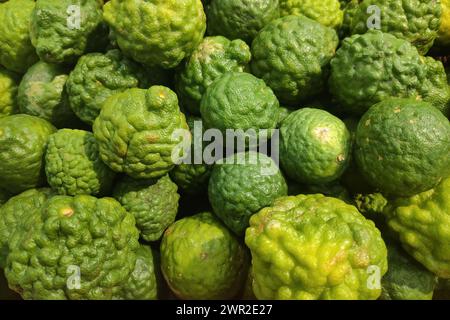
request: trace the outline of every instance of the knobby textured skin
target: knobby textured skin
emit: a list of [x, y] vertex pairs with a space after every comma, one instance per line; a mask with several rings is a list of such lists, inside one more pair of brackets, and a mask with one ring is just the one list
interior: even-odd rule
[[212, 169], [212, 165], [204, 163], [203, 158], [199, 159], [196, 159], [196, 153], [202, 155], [206, 144], [201, 141], [197, 141], [194, 139], [198, 138], [202, 141], [203, 135], [199, 137], [199, 133], [203, 134], [204, 130], [194, 133], [195, 125], [203, 127], [201, 118], [192, 116], [188, 116], [187, 119], [187, 123], [191, 131], [192, 139], [190, 151], [186, 152], [185, 159], [190, 160], [185, 163], [181, 163], [175, 166], [170, 172], [171, 179], [176, 183], [183, 193], [191, 195], [199, 195], [207, 192], [208, 183]]
[[250, 226], [246, 232], [245, 242], [252, 252], [253, 290], [258, 299], [298, 299], [302, 300], [319, 299], [377, 299], [381, 292], [379, 281], [387, 270], [387, 254], [386, 247], [379, 231], [370, 220], [366, 220], [354, 207], [340, 200], [318, 194], [314, 195], [302, 195], [279, 198], [271, 207], [265, 208], [250, 218]]
[[135, 60], [149, 66], [159, 66], [167, 69], [176, 67], [184, 58], [189, 56], [202, 40], [206, 27], [206, 18], [201, 0], [152, 0], [148, 1], [140, 0], [112, 0], [104, 5], [104, 18], [115, 34], [118, 45], [125, 55], [130, 56]]
[[357, 13], [359, 9], [359, 6], [360, 0], [341, 0], [341, 7], [344, 13], [343, 20], [341, 27], [338, 32], [341, 39], [343, 39], [351, 35], [352, 22]]
[[437, 277], [409, 256], [399, 247], [395, 244], [388, 244], [388, 270], [382, 279], [382, 290], [381, 299], [386, 300], [431, 300], [433, 296], [433, 292], [437, 283]]
[[264, 207], [271, 205], [275, 199], [287, 195], [287, 185], [281, 172], [273, 160], [265, 155], [260, 153], [252, 152], [238, 153], [225, 158], [214, 166], [209, 182], [208, 193], [210, 202], [214, 212], [229, 228], [239, 236], [243, 235], [247, 227], [250, 216]]
[[200, 44], [178, 72], [176, 76], [176, 88], [183, 105], [190, 113], [199, 115], [200, 111], [199, 109], [202, 96], [206, 90], [216, 79], [221, 77], [225, 72], [242, 72], [246, 69], [251, 58], [250, 49], [246, 43], [239, 39], [231, 41], [220, 35], [215, 37], [206, 37]]
[[22, 224], [27, 221], [29, 216], [38, 213], [45, 202], [52, 194], [51, 190], [43, 188], [44, 189], [30, 189], [20, 194], [9, 199], [4, 205], [0, 207], [0, 268], [5, 268], [7, 258], [9, 251], [9, 242], [10, 238], [16, 229], [19, 229]]
[[176, 94], [168, 88], [161, 86], [153, 86], [147, 90], [134, 88], [109, 97], [106, 101], [99, 116], [94, 123], [93, 129], [94, 135], [98, 142], [101, 158], [113, 171], [125, 173], [136, 179], [144, 179], [161, 177], [173, 168], [175, 160], [173, 156], [182, 156], [176, 147], [181, 141], [176, 136], [177, 130], [188, 130], [184, 114], [180, 112]]
[[35, 5], [35, 2], [31, 0], [11, 0], [4, 3], [0, 3], [0, 64], [6, 68], [14, 72], [23, 73], [39, 59], [30, 40], [29, 31], [29, 27], [31, 19], [31, 15]]
[[11, 237], [5, 274], [11, 289], [21, 294], [24, 299], [112, 299], [122, 290], [122, 284], [127, 281], [136, 264], [136, 252], [139, 248], [138, 233], [133, 216], [125, 211], [117, 201], [111, 198], [98, 199], [88, 195], [73, 196], [53, 196], [42, 207], [39, 214], [30, 219], [29, 232], [16, 230]]
[[301, 183], [314, 184], [321, 184], [331, 182], [339, 178], [347, 167], [350, 159], [351, 147], [351, 139], [350, 134], [345, 125], [340, 119], [323, 110], [310, 108], [303, 108], [292, 113], [283, 121], [280, 130], [280, 158], [281, 166], [289, 177]]
[[84, 194], [89, 195], [106, 195], [110, 190], [115, 174], [101, 161], [96, 140], [91, 132], [81, 130], [61, 129], [49, 137], [47, 148], [45, 155], [45, 171], [48, 183], [54, 189], [61, 195], [70, 195], [72, 196]]
[[271, 21], [280, 17], [279, 0], [214, 0], [205, 9], [207, 17], [208, 26], [207, 31], [209, 35], [221, 35], [231, 39], [241, 39], [250, 43], [261, 29]]
[[[38, 0], [32, 15], [30, 29], [31, 41], [35, 48], [37, 53], [41, 60], [50, 63], [58, 64], [65, 63], [74, 63], [79, 56], [88, 51], [102, 48], [106, 45], [108, 31], [106, 26], [103, 22], [102, 13], [103, 0], [83, 0], [75, 2], [71, 0]], [[76, 6], [79, 11], [79, 18], [76, 11], [71, 12], [71, 6]]]
[[448, 48], [450, 45], [450, 0], [441, 0], [442, 15], [441, 16], [441, 23], [438, 31], [438, 35], [435, 43], [439, 47], [444, 48]]
[[114, 190], [114, 196], [123, 206], [127, 211], [134, 215], [136, 221], [136, 225], [140, 232], [140, 237], [146, 241], [156, 241], [160, 239], [165, 229], [174, 222], [178, 211], [179, 197], [177, 184], [176, 186], [167, 175], [161, 178], [152, 180], [136, 180], [126, 177], [117, 184]]
[[320, 23], [326, 26], [338, 29], [342, 23], [344, 14], [341, 8], [341, 3], [337, 0], [323, 0], [319, 1], [315, 0], [279, 0], [281, 13], [282, 16], [293, 15], [303, 15]]
[[433, 44], [440, 26], [442, 10], [440, 1], [420, 0], [365, 0], [360, 2], [356, 9], [352, 13], [353, 17], [351, 22], [350, 29], [350, 34], [362, 34], [368, 31], [368, 23], [372, 22], [371, 17], [376, 13], [367, 9], [373, 5], [379, 10], [380, 16], [380, 26], [378, 30], [392, 34], [398, 38], [405, 39], [414, 45], [421, 54], [426, 54]]
[[206, 212], [178, 220], [165, 231], [161, 244], [161, 266], [163, 275], [172, 291], [181, 299], [231, 299], [237, 294], [247, 276], [248, 264], [248, 256], [244, 248], [225, 226], [210, 213]]
[[125, 57], [119, 50], [115, 49], [104, 53], [92, 53], [82, 56], [78, 61], [75, 67], [70, 74], [67, 83], [67, 90], [71, 107], [78, 117], [87, 123], [92, 124], [98, 115], [106, 100], [108, 98], [114, 94], [125, 91], [126, 89], [138, 87], [143, 88], [148, 88], [149, 84], [145, 71], [136, 63]]
[[157, 269], [160, 265], [155, 265], [154, 260], [154, 254], [155, 254], [149, 246], [140, 245], [136, 253], [137, 254], [135, 268], [129, 276], [127, 281], [121, 286], [121, 291], [116, 298], [118, 299], [135, 300], [156, 300], [158, 297], [158, 286]]
[[330, 91], [342, 107], [344, 111], [358, 115], [362, 115], [373, 105], [390, 97], [409, 98], [428, 101], [444, 113], [448, 114], [448, 105], [450, 94], [442, 64], [430, 57], [421, 57], [415, 48], [407, 41], [380, 31], [371, 30], [362, 35], [355, 35], [344, 40], [335, 57], [331, 62]]
[[354, 204], [357, 208], [366, 218], [370, 219], [375, 222], [377, 226], [383, 226], [384, 228], [385, 223], [383, 213], [384, 209], [389, 201], [380, 193], [369, 193], [367, 194], [361, 193], [356, 194], [353, 200]]
[[9, 115], [13, 114], [18, 112], [17, 93], [18, 89], [18, 85], [20, 80], [19, 76], [12, 72], [0, 66], [0, 118]]
[[78, 122], [76, 117], [69, 105], [67, 94], [65, 89], [66, 81], [68, 77], [68, 71], [64, 67], [39, 61], [27, 70], [20, 83], [18, 91], [18, 102], [21, 113], [24, 113], [42, 118], [50, 122], [59, 128], [73, 125]]
[[450, 123], [439, 111], [428, 103], [409, 99], [401, 99], [396, 98], [386, 100], [375, 105], [361, 118], [357, 131], [355, 150], [355, 157], [359, 168], [367, 181], [384, 193], [401, 196], [409, 196], [432, 188], [450, 174]]
[[37, 117], [21, 114], [0, 118], [0, 178], [0, 188], [3, 188], [15, 194], [19, 193], [28, 189], [41, 186], [45, 182], [44, 167], [44, 154], [49, 135], [57, 130], [47, 121]]
[[252, 54], [251, 69], [253, 74], [262, 79], [272, 88], [281, 103], [298, 107], [299, 102], [322, 92], [326, 80], [328, 76], [327, 67], [338, 45], [338, 37], [335, 31], [331, 28], [326, 27], [315, 21], [303, 16], [287, 16], [273, 21], [261, 30], [253, 41], [251, 48]]
[[192, 195], [201, 194], [205, 192], [207, 188], [212, 169], [210, 165], [204, 164], [183, 164], [183, 163], [174, 167], [174, 169], [170, 171], [170, 175], [172, 179], [180, 188], [184, 193]]
[[446, 178], [435, 188], [419, 194], [409, 197], [400, 198], [390, 201], [384, 211], [389, 227], [398, 237], [404, 249], [413, 257], [428, 269], [439, 277], [449, 279], [450, 277], [450, 249], [448, 245], [450, 238], [450, 178]]
[[277, 98], [271, 89], [266, 85], [264, 81], [248, 73], [240, 72], [235, 72], [231, 73], [227, 73], [212, 83], [208, 88], [202, 98], [200, 110], [205, 128], [212, 128], [219, 129], [225, 134], [227, 129], [241, 129], [245, 131], [253, 128], [257, 134], [262, 129], [272, 129], [276, 128], [278, 119], [279, 105]]

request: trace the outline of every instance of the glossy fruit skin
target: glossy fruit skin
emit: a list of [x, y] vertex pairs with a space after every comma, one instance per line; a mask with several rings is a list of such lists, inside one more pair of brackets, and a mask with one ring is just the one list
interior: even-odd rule
[[209, 199], [214, 212], [229, 228], [239, 236], [243, 235], [248, 224], [251, 215], [257, 212], [264, 207], [271, 205], [275, 199], [287, 195], [287, 185], [281, 172], [274, 161], [262, 153], [251, 152], [237, 153], [226, 158], [214, 166], [209, 182], [208, 191]]
[[431, 189], [450, 174], [450, 125], [448, 120], [435, 108], [428, 103], [409, 99], [388, 99], [373, 106], [361, 119], [357, 129], [355, 149], [355, 157], [357, 164], [367, 181], [383, 193], [400, 196], [410, 196]]
[[82, 0], [75, 3], [70, 0], [38, 0], [31, 17], [30, 32], [31, 41], [40, 59], [46, 62], [55, 64], [70, 63], [76, 62], [77, 58], [87, 52], [102, 49], [107, 43], [107, 38], [108, 30], [102, 18], [102, 12], [103, 0]]
[[270, 130], [276, 128], [278, 119], [279, 103], [273, 91], [266, 85], [264, 81], [248, 73], [238, 72], [234, 72], [225, 74], [214, 82], [206, 91], [201, 102], [200, 110], [205, 128], [209, 129], [212, 128], [218, 129], [225, 135], [227, 129], [241, 129], [245, 132], [250, 129], [254, 129], [257, 134], [262, 129]]
[[303, 15], [320, 23], [326, 26], [331, 27], [337, 29], [341, 26], [343, 19], [343, 11], [341, 10], [341, 6], [338, 0], [324, 0], [320, 1], [312, 0], [280, 0], [280, 8], [282, 16], [293, 15]]
[[205, 9], [207, 17], [208, 27], [208, 34], [213, 35], [221, 35], [231, 39], [241, 39], [250, 43], [261, 29], [271, 21], [280, 17], [279, 0], [227, 0], [229, 1], [214, 0]]
[[28, 220], [28, 216], [38, 213], [41, 208], [49, 197], [52, 196], [51, 190], [47, 188], [40, 189], [30, 189], [10, 198], [3, 206], [0, 206], [0, 268], [5, 268], [6, 264], [6, 260], [9, 253], [9, 242], [10, 238], [15, 231], [17, 229], [21, 228], [21, 224]]
[[20, 112], [45, 119], [54, 125], [59, 128], [73, 125], [78, 122], [77, 118], [70, 107], [65, 87], [68, 76], [68, 71], [64, 67], [39, 61], [28, 69], [21, 81], [18, 90], [18, 103]]
[[114, 196], [123, 206], [126, 210], [134, 215], [136, 221], [136, 225], [140, 232], [140, 237], [146, 241], [156, 241], [160, 239], [165, 229], [174, 222], [178, 211], [178, 204], [180, 196], [177, 192], [178, 188], [167, 175], [158, 179], [150, 180], [135, 180], [126, 177], [117, 184], [114, 190]]
[[147, 66], [158, 66], [168, 69], [176, 67], [184, 58], [188, 57], [201, 41], [206, 29], [206, 17], [200, 0], [153, 0], [149, 1], [137, 0], [112, 0], [104, 5], [104, 19], [113, 31], [116, 37], [118, 46], [126, 55]]
[[327, 66], [334, 55], [338, 44], [338, 38], [336, 32], [332, 29], [324, 26], [317, 22], [302, 16], [287, 16], [273, 21], [260, 31], [254, 40], [251, 47], [252, 54], [251, 69], [253, 74], [264, 80], [277, 96], [281, 103], [297, 107], [299, 102], [322, 92], [326, 80], [328, 76]]
[[445, 72], [442, 64], [430, 57], [422, 57], [412, 45], [407, 41], [380, 31], [371, 30], [362, 35], [357, 35], [344, 39], [340, 48], [331, 62], [331, 75], [329, 81], [330, 91], [344, 111], [357, 115], [362, 115], [374, 104], [392, 97], [405, 98], [411, 98], [427, 101], [431, 103], [445, 114], [448, 114], [448, 104], [450, 97], [450, 92], [445, 77]]
[[18, 75], [14, 73], [7, 70], [0, 66], [0, 118], [6, 116], [13, 114], [18, 112], [18, 108], [17, 97], [18, 86], [20, 79]]
[[127, 281], [121, 286], [121, 292], [117, 295], [116, 299], [135, 300], [156, 300], [158, 297], [158, 283], [160, 280], [157, 275], [158, 273], [157, 268], [160, 266], [155, 264], [155, 259], [154, 255], [158, 253], [153, 251], [150, 246], [140, 245], [136, 253], [136, 263], [134, 269], [129, 276]]
[[203, 158], [197, 159], [199, 154], [203, 155], [205, 144], [201, 140], [203, 136], [197, 136], [199, 131], [202, 135], [205, 130], [200, 130], [196, 133], [196, 127], [200, 128], [200, 125], [203, 129], [202, 121], [200, 117], [188, 116], [187, 121], [192, 137], [191, 149], [186, 154], [187, 163], [181, 163], [175, 166], [170, 172], [170, 176], [184, 194], [193, 195], [207, 194], [208, 181], [209, 181], [212, 169], [212, 165], [204, 162]]
[[245, 242], [252, 252], [253, 290], [258, 299], [298, 299], [302, 300], [323, 299], [377, 299], [382, 291], [378, 282], [387, 270], [387, 254], [386, 247], [379, 231], [371, 221], [364, 218], [356, 208], [337, 199], [317, 194], [292, 196], [279, 198], [271, 207], [266, 207], [250, 218], [250, 227], [246, 230]]
[[178, 220], [165, 231], [161, 244], [161, 266], [162, 272], [169, 286], [179, 299], [231, 299], [237, 294], [247, 276], [248, 264], [247, 252], [229, 230], [216, 218], [210, 212], [206, 212]]
[[175, 137], [177, 130], [188, 130], [184, 114], [180, 112], [176, 94], [167, 87], [159, 86], [153, 86], [146, 90], [133, 88], [114, 95], [107, 99], [93, 126], [94, 135], [98, 142], [101, 158], [113, 171], [125, 173], [136, 179], [146, 179], [162, 177], [174, 167], [174, 160], [172, 154], [181, 156], [176, 149], [181, 140]]
[[199, 116], [201, 99], [207, 88], [218, 78], [227, 72], [242, 72], [247, 68], [251, 58], [251, 54], [250, 49], [246, 43], [238, 39], [231, 41], [224, 37], [219, 36], [213, 37], [206, 37], [194, 51], [190, 57], [179, 70], [176, 75], [176, 90], [184, 107], [191, 113]]
[[29, 33], [29, 26], [32, 12], [36, 3], [31, 0], [11, 0], [0, 4], [0, 64], [12, 72], [23, 73], [38, 60], [35, 50], [31, 43]]
[[384, 211], [385, 216], [389, 227], [396, 234], [402, 245], [403, 249], [428, 269], [439, 277], [449, 279], [450, 277], [450, 251], [448, 245], [449, 241], [450, 211], [450, 178], [446, 178], [435, 188], [410, 197], [401, 197], [390, 201]]
[[16, 194], [29, 189], [41, 186], [45, 180], [43, 158], [49, 135], [56, 131], [56, 128], [48, 122], [40, 118], [22, 114], [18, 114], [0, 118], [0, 175], [2, 178], [0, 181], [0, 187]]
[[437, 277], [409, 256], [399, 247], [395, 244], [388, 244], [388, 270], [382, 279], [382, 290], [381, 299], [386, 300], [431, 300], [437, 283]]
[[127, 58], [118, 50], [114, 49], [109, 51], [104, 54], [100, 53], [92, 53], [82, 56], [78, 61], [75, 67], [70, 74], [67, 83], [67, 89], [70, 105], [72, 109], [80, 119], [89, 124], [93, 124], [105, 102], [109, 97], [116, 93], [122, 92], [130, 88], [146, 88], [150, 85], [145, 72], [138, 64]]
[[376, 6], [380, 14], [380, 28], [377, 29], [384, 32], [392, 34], [398, 38], [404, 39], [412, 43], [418, 50], [422, 54], [426, 54], [433, 44], [440, 26], [441, 17], [442, 11], [440, 1], [406, 0], [362, 0], [359, 4], [356, 10], [353, 14], [350, 30], [351, 34], [362, 34], [368, 31], [368, 25], [371, 21], [371, 17], [375, 14], [375, 11], [368, 9], [372, 6]]
[[311, 108], [304, 108], [291, 113], [282, 123], [280, 129], [280, 158], [281, 166], [289, 177], [300, 183], [315, 184], [322, 184], [331, 182], [339, 178], [347, 167], [349, 162], [351, 150], [351, 136], [344, 123], [336, 117], [323, 110]]
[[84, 194], [89, 195], [104, 195], [108, 193], [111, 188], [115, 174], [101, 161], [97, 143], [92, 133], [84, 130], [61, 129], [49, 137], [47, 148], [45, 155], [45, 172], [49, 185], [61, 195], [68, 195], [72, 196]]
[[73, 300], [84, 299], [110, 299], [116, 295], [135, 267], [137, 251], [139, 247], [138, 234], [133, 216], [125, 211], [118, 202], [111, 198], [98, 199], [87, 195], [74, 196], [54, 196], [45, 203], [38, 216], [34, 216], [28, 233], [18, 230], [12, 235], [5, 274], [11, 289], [21, 294], [24, 299], [69, 299]]

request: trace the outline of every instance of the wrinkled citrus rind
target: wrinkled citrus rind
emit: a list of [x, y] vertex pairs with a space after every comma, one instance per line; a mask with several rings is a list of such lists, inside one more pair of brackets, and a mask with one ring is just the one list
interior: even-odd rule
[[426, 54], [432, 46], [440, 28], [442, 11], [440, 1], [404, 0], [365, 0], [360, 2], [358, 6], [353, 13], [350, 30], [351, 34], [362, 34], [368, 31], [368, 26], [372, 22], [371, 18], [378, 12], [380, 13], [380, 26], [378, 30], [392, 34], [398, 38], [405, 39], [414, 45], [421, 54]]
[[60, 194], [73, 196], [82, 194], [91, 195], [104, 195], [108, 193], [111, 188], [115, 174], [101, 161], [97, 144], [95, 138], [91, 132], [81, 130], [61, 129], [49, 137], [47, 148], [45, 155], [45, 169], [47, 180], [50, 186]]
[[211, 205], [215, 214], [234, 232], [239, 236], [244, 234], [245, 230], [248, 226], [248, 222], [252, 214], [257, 212], [264, 207], [271, 205], [275, 199], [287, 195], [287, 184], [280, 170], [272, 159], [263, 154], [254, 152], [247, 152], [245, 153], [237, 153], [224, 159], [222, 163], [215, 165], [212, 171], [208, 187], [208, 194]]
[[336, 55], [331, 61], [331, 75], [329, 81], [330, 92], [342, 107], [343, 111], [356, 115], [362, 115], [374, 104], [392, 97], [405, 98], [428, 101], [445, 114], [448, 114], [448, 104], [450, 97], [449, 87], [445, 82], [445, 72], [442, 64], [430, 57], [421, 57], [416, 48], [404, 39], [399, 39], [392, 35], [378, 31], [372, 30], [362, 35], [355, 35], [344, 39]]
[[103, 48], [107, 41], [108, 29], [103, 21], [102, 0], [83, 0], [76, 2], [69, 0], [38, 0], [31, 16], [30, 33], [31, 41], [40, 59], [46, 62], [56, 64], [68, 64], [75, 63], [78, 57], [89, 51], [96, 51]]
[[208, 25], [207, 32], [211, 35], [221, 35], [231, 39], [241, 39], [250, 43], [261, 29], [271, 21], [280, 17], [279, 0], [238, 0], [216, 1], [211, 1], [211, 4], [205, 8]]
[[388, 225], [393, 232], [397, 235], [405, 251], [436, 275], [441, 278], [450, 279], [450, 251], [448, 245], [450, 234], [450, 191], [450, 178], [446, 178], [435, 188], [410, 197], [401, 197], [394, 200], [390, 201], [384, 211]]
[[212, 83], [208, 88], [202, 98], [200, 109], [204, 127], [208, 129], [212, 128], [220, 130], [225, 135], [227, 129], [242, 129], [245, 135], [248, 130], [254, 130], [257, 135], [261, 129], [270, 130], [276, 128], [278, 119], [279, 103], [272, 90], [266, 85], [264, 81], [248, 73], [240, 72], [227, 73]]
[[337, 0], [323, 0], [319, 2], [314, 0], [280, 0], [280, 10], [282, 16], [293, 15], [303, 15], [320, 23], [328, 27], [331, 27], [337, 29], [342, 25], [344, 13], [341, 9], [341, 3]]
[[387, 270], [387, 250], [379, 231], [371, 221], [364, 218], [356, 208], [337, 199], [318, 194], [292, 196], [279, 198], [271, 207], [265, 208], [250, 218], [250, 227], [246, 230], [245, 242], [252, 252], [253, 290], [258, 299], [298, 299], [302, 300], [319, 299], [377, 299], [381, 292], [380, 279]]
[[252, 43], [251, 49], [252, 53], [251, 70], [258, 78], [263, 79], [274, 92], [282, 104], [297, 107], [299, 103], [322, 92], [328, 75], [328, 65], [335, 52], [338, 45], [338, 37], [335, 31], [331, 28], [326, 27], [315, 21], [303, 16], [288, 16], [274, 20], [261, 30]]
[[17, 101], [17, 96], [19, 81], [20, 81], [19, 76], [14, 73], [7, 70], [0, 66], [0, 118], [6, 116], [13, 114], [18, 113], [19, 109]]
[[137, 251], [139, 247], [138, 234], [133, 216], [125, 211], [118, 202], [110, 198], [99, 199], [87, 195], [73, 196], [55, 196], [49, 199], [41, 209], [39, 214], [30, 219], [28, 232], [17, 231], [11, 236], [10, 247], [5, 274], [10, 288], [19, 293], [25, 299], [69, 299], [73, 300], [84, 299], [110, 299], [116, 296], [135, 267]]
[[23, 73], [32, 65], [38, 61], [38, 57], [32, 44], [30, 38], [29, 33], [31, 17], [32, 12], [35, 6], [35, 1], [29, 0], [11, 0], [4, 3], [0, 3], [0, 64], [12, 72]]
[[138, 64], [127, 58], [118, 50], [114, 49], [104, 53], [92, 53], [82, 56], [78, 61], [75, 67], [70, 74], [67, 83], [67, 91], [71, 108], [80, 119], [89, 124], [92, 124], [99, 114], [107, 98], [113, 95], [124, 91], [130, 88], [147, 88], [149, 80], [152, 76]]
[[184, 58], [189, 56], [201, 41], [206, 29], [206, 17], [200, 0], [155, 0], [151, 1], [133, 0], [120, 1], [112, 0], [104, 5], [104, 19], [109, 26], [114, 31], [118, 45], [124, 54], [147, 66], [158, 66], [168, 69], [176, 67]]
[[178, 211], [179, 197], [177, 184], [176, 186], [167, 175], [161, 178], [148, 181], [137, 181], [129, 178], [125, 178], [116, 185], [114, 191], [114, 196], [123, 206], [127, 211], [133, 214], [136, 220], [136, 225], [140, 232], [140, 237], [146, 241], [155, 241], [160, 239], [165, 229], [174, 222]]
[[0, 207], [0, 268], [4, 268], [6, 264], [6, 259], [9, 252], [9, 239], [16, 229], [21, 228], [21, 224], [26, 221], [28, 216], [31, 215], [36, 214], [51, 195], [50, 189], [46, 189], [30, 189], [10, 198], [4, 205]]
[[161, 86], [152, 86], [148, 90], [133, 88], [109, 97], [103, 107], [93, 126], [94, 135], [98, 143], [102, 160], [115, 172], [123, 172], [136, 179], [149, 179], [161, 177], [170, 171], [174, 166], [175, 158], [182, 156], [182, 152], [178, 153], [176, 148], [183, 140], [177, 133], [189, 133], [184, 114], [180, 112], [176, 94], [168, 88]]
[[39, 61], [28, 69], [21, 81], [18, 90], [18, 103], [20, 112], [45, 119], [54, 125], [59, 128], [74, 125], [78, 120], [70, 107], [65, 87], [68, 76], [68, 72], [66, 68], [61, 66], [47, 63]]
[[206, 37], [194, 51], [190, 57], [176, 74], [176, 88], [182, 104], [190, 113], [199, 115], [201, 99], [207, 88], [218, 78], [226, 72], [242, 72], [247, 68], [251, 58], [250, 49], [246, 43], [239, 39], [231, 41], [224, 37], [219, 36], [213, 37]]
[[44, 154], [49, 135], [56, 131], [55, 127], [45, 120], [37, 117], [22, 114], [18, 114], [0, 118], [0, 175], [2, 178], [0, 181], [0, 187], [16, 194], [31, 188], [42, 186], [45, 180], [44, 167]]
[[388, 270], [382, 279], [382, 290], [381, 299], [386, 300], [431, 300], [437, 283], [437, 278], [434, 274], [427, 270], [404, 252], [401, 248], [393, 244], [388, 244]]
[[121, 291], [116, 298], [118, 299], [135, 300], [156, 300], [158, 297], [158, 284], [157, 269], [159, 266], [155, 264], [155, 259], [154, 255], [157, 254], [148, 246], [140, 245], [136, 253], [136, 263], [134, 269], [129, 276], [128, 280], [122, 285]]

